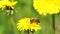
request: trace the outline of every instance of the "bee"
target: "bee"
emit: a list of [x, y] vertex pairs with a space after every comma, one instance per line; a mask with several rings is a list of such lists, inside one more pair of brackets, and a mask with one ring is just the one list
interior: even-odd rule
[[14, 13], [14, 9], [11, 8], [13, 7], [7, 6], [5, 8], [5, 14], [8, 15], [13, 15]]
[[39, 19], [35, 18], [33, 18], [30, 20], [31, 24], [34, 22], [37, 24], [40, 23]]
[[[37, 18], [33, 18], [30, 20], [30, 24], [35, 23], [37, 24], [40, 23], [39, 19]], [[30, 29], [30, 32], [34, 33], [35, 30], [33, 28], [32, 32]]]

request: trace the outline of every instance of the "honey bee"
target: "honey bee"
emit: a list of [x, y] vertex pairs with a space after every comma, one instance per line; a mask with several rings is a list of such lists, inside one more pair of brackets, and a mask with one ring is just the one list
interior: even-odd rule
[[[30, 21], [31, 25], [33, 23], [39, 24], [37, 23], [40, 23], [39, 19], [37, 18], [32, 18]], [[35, 30], [33, 28], [32, 32], [30, 29], [30, 32], [34, 33]]]
[[14, 13], [14, 9], [11, 8], [13, 7], [7, 6], [5, 8], [5, 14], [8, 15], [13, 15]]
[[31, 24], [34, 22], [37, 24], [40, 23], [39, 19], [35, 18], [33, 18], [30, 20]]

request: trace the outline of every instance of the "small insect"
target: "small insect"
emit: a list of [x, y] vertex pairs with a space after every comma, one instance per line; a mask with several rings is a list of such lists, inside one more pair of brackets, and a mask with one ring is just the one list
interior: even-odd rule
[[40, 23], [39, 19], [35, 18], [33, 18], [29, 21], [32, 23], [35, 22], [36, 24]]
[[8, 15], [13, 15], [14, 13], [14, 9], [11, 8], [13, 7], [7, 6], [5, 8], [5, 14]]

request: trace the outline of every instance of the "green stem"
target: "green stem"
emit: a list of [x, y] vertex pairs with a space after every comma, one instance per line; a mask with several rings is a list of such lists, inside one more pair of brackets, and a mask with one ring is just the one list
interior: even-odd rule
[[29, 29], [26, 31], [23, 32], [26, 34], [30, 34]]
[[15, 23], [12, 17], [10, 18], [12, 23], [12, 24], [15, 34], [18, 34], [17, 31]]
[[25, 30], [25, 34], [34, 34], [29, 30], [27, 30], [26, 32]]
[[53, 28], [55, 32], [55, 15], [53, 13], [52, 17], [53, 21]]
[[7, 16], [7, 23], [5, 24], [9, 25], [5, 27], [7, 27], [7, 32], [5, 32], [10, 34], [11, 30], [11, 26], [10, 19], [9, 20]]
[[27, 33], [30, 34], [29, 30]]

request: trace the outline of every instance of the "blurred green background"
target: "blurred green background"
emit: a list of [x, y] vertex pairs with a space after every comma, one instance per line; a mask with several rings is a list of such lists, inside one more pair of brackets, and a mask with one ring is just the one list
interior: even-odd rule
[[[23, 34], [23, 32], [22, 32], [18, 30], [17, 31], [17, 26], [18, 20], [26, 17], [33, 18], [39, 18], [40, 20], [41, 25], [42, 29], [35, 32], [34, 34], [54, 34], [53, 25], [52, 19], [52, 15], [42, 16], [44, 15], [39, 15], [37, 11], [36, 13], [36, 11], [33, 7], [33, 0], [15, 0], [18, 2], [15, 7], [15, 11], [14, 15], [10, 16], [7, 16], [3, 13], [5, 12], [0, 9], [0, 34]], [[60, 34], [60, 28], [59, 30], [60, 26], [59, 28], [60, 24], [60, 15], [55, 15], [55, 24], [56, 28], [55, 32], [56, 34]]]

